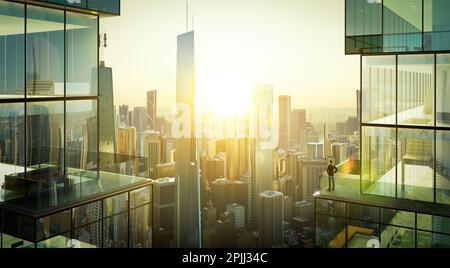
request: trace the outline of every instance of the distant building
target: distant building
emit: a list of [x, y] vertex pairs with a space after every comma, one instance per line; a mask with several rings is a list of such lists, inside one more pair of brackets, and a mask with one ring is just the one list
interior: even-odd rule
[[292, 176], [288, 175], [286, 175], [279, 179], [280, 183], [280, 190], [278, 190], [284, 194], [284, 196], [288, 196], [294, 198], [295, 198], [295, 181]]
[[129, 119], [129, 106], [127, 105], [120, 105], [119, 108], [119, 127], [124, 127], [131, 126]]
[[322, 143], [315, 143], [311, 142], [307, 144], [307, 157], [313, 159], [319, 159], [324, 158], [324, 144]]
[[261, 240], [261, 247], [265, 248], [280, 247], [283, 245], [283, 194], [279, 192], [271, 191], [266, 191], [259, 194], [259, 200], [261, 205], [258, 214], [259, 222], [258, 220], [259, 229]]
[[188, 107], [190, 115], [190, 122], [184, 122], [184, 127], [190, 128], [190, 136], [178, 138], [176, 141], [175, 161], [176, 165], [176, 176], [178, 195], [178, 202], [179, 206], [178, 213], [178, 247], [185, 248], [198, 248], [200, 245], [200, 237], [201, 227], [198, 220], [200, 215], [200, 207], [198, 195], [198, 188], [200, 187], [199, 172], [200, 167], [197, 164], [197, 157], [195, 131], [195, 121], [196, 107], [195, 102], [196, 98], [195, 73], [195, 55], [194, 32], [192, 31], [177, 36], [177, 57], [176, 100], [177, 106], [183, 105]]
[[116, 124], [114, 107], [114, 98], [113, 85], [112, 68], [105, 66], [105, 62], [101, 61], [99, 65], [98, 75], [99, 83], [99, 131], [99, 152], [104, 152], [109, 154], [99, 154], [99, 166], [102, 167], [111, 165], [114, 161], [113, 157], [117, 147], [116, 132], [117, 125]]
[[[272, 124], [273, 102], [273, 85], [260, 85], [256, 87], [254, 98], [255, 120], [255, 136], [253, 148], [252, 179], [252, 188], [255, 204], [254, 211], [261, 211], [259, 194], [263, 192], [272, 190], [273, 182], [275, 178], [275, 164], [274, 160], [275, 146], [271, 142], [271, 137], [273, 130]], [[270, 137], [266, 137], [269, 132]], [[253, 213], [254, 218], [257, 213]], [[258, 222], [258, 219], [253, 222]]]
[[175, 166], [175, 162], [170, 163], [158, 164], [156, 165], [157, 173], [157, 178], [175, 177], [175, 173], [176, 171]]
[[320, 190], [320, 176], [326, 169], [328, 162], [324, 159], [301, 159], [299, 169], [300, 167], [300, 185], [301, 195], [299, 200], [304, 200], [313, 197], [313, 194]]
[[227, 211], [231, 213], [234, 220], [234, 228], [237, 229], [245, 228], [246, 221], [245, 216], [245, 207], [241, 205], [237, 204], [228, 204], [226, 207], [226, 211]]
[[343, 143], [334, 143], [331, 145], [332, 151], [332, 155], [335, 160], [334, 163], [335, 165], [339, 165], [340, 164], [348, 159], [347, 149], [347, 145]]
[[225, 176], [225, 160], [217, 157], [211, 157], [206, 160], [206, 178], [209, 182], [213, 182], [217, 179], [224, 178]]
[[162, 143], [161, 138], [159, 134], [152, 131], [148, 131], [143, 134], [143, 154], [147, 161], [148, 175], [150, 179], [158, 179], [158, 172], [157, 165], [161, 163], [161, 151]]
[[306, 147], [305, 124], [306, 126], [306, 110], [302, 109], [294, 109], [291, 113], [291, 124], [290, 128], [291, 132], [290, 136], [292, 145], [292, 149], [297, 149], [297, 150], [305, 152], [304, 147]]
[[[175, 235], [177, 202], [176, 201], [176, 184], [174, 178], [162, 178], [155, 181], [153, 188], [153, 226], [158, 229], [161, 228], [167, 232], [171, 234], [171, 239], [174, 239], [173, 235]], [[155, 241], [157, 245], [161, 241]], [[173, 240], [172, 244], [175, 242]]]
[[279, 147], [282, 149], [286, 150], [290, 149], [291, 137], [291, 101], [291, 96], [283, 95], [285, 96], [279, 96]]
[[118, 129], [118, 154], [122, 155], [126, 155], [135, 156], [136, 154], [136, 128], [132, 127], [122, 127]]
[[157, 108], [157, 90], [147, 91], [147, 128], [150, 130], [155, 130], [159, 131], [160, 130], [156, 128]]

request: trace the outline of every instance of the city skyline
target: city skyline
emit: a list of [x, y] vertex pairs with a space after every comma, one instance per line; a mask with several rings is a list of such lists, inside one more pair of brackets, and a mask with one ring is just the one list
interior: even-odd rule
[[[294, 1], [290, 0], [276, 1], [269, 0], [261, 1], [250, 0], [221, 2], [217, 1], [190, 0], [188, 23], [192, 26], [192, 16], [197, 39], [197, 79], [198, 97], [209, 109], [222, 106], [222, 100], [238, 100], [238, 106], [250, 105], [254, 88], [259, 84], [274, 84], [275, 95], [291, 95], [293, 100], [292, 106], [300, 108], [318, 108], [323, 107], [352, 108], [354, 104], [354, 91], [359, 88], [359, 76], [344, 79], [344, 74], [358, 72], [359, 57], [346, 57], [341, 52], [344, 48], [344, 39], [340, 33], [344, 30], [344, 3], [340, 1]], [[108, 46], [102, 54], [108, 65], [114, 68], [116, 93], [114, 103], [145, 107], [146, 103], [141, 96], [151, 90], [158, 90], [158, 114], [169, 114], [174, 104], [175, 94], [176, 36], [186, 30], [186, 8], [184, 0], [154, 1], [130, 0], [122, 3], [122, 12], [120, 17], [102, 19], [101, 32], [108, 34]], [[316, 25], [321, 25], [323, 42], [312, 43], [307, 41], [311, 36], [315, 36]], [[123, 40], [137, 39], [141, 41], [126, 45], [130, 48], [126, 56], [121, 52]], [[311, 11], [319, 8], [329, 15], [319, 18], [311, 16]], [[336, 46], [328, 47], [329, 38], [335, 39]], [[330, 60], [336, 63], [331, 65], [321, 64]], [[333, 98], [321, 98], [323, 94], [333, 96]], [[241, 107], [227, 108], [239, 111]], [[326, 75], [327, 79], [321, 79], [320, 74]], [[309, 51], [321, 51], [321, 53], [309, 53]], [[125, 30], [130, 28], [136, 29], [132, 32]], [[339, 90], [339, 95], [333, 94]]]
[[38, 1], [0, 0], [0, 248], [341, 248], [450, 248], [450, 46], [450, 21], [448, 0], [320, 0], [316, 1], [296, 0], [169, 0], [165, 1], [119, 0], [52, 0]]

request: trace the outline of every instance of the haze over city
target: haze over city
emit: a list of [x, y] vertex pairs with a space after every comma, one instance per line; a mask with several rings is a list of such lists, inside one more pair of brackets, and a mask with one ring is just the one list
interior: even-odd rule
[[[199, 97], [208, 108], [220, 106], [223, 102], [238, 101], [237, 106], [244, 106], [248, 104], [256, 84], [274, 84], [274, 95], [292, 95], [292, 107], [305, 108], [327, 107], [332, 108], [355, 108], [355, 92], [359, 87], [358, 65], [359, 56], [344, 56], [344, 2], [332, 0], [311, 1], [307, 0], [233, 0], [229, 1], [203, 0], [189, 0], [188, 28], [196, 31], [196, 63], [197, 89]], [[114, 68], [115, 103], [136, 106], [145, 106], [144, 93], [149, 90], [158, 90], [158, 114], [167, 114], [174, 103], [175, 97], [176, 53], [176, 36], [186, 30], [186, 6], [184, 0], [128, 0], [122, 2], [122, 16], [102, 19], [100, 32], [108, 35], [108, 47], [102, 51], [100, 57], [106, 60], [106, 64]], [[321, 15], [317, 16], [314, 10], [321, 10]], [[234, 107], [238, 110], [243, 107]]]

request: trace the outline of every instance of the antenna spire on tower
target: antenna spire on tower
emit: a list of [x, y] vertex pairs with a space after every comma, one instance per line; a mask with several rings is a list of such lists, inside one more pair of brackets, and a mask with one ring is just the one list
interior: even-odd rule
[[186, 0], [186, 32], [188, 32], [188, 16], [189, 4], [189, 0]]

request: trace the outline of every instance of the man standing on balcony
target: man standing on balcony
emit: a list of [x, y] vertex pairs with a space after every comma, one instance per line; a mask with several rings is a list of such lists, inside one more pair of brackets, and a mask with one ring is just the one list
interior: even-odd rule
[[329, 184], [328, 191], [334, 191], [335, 189], [335, 178], [334, 176], [337, 171], [338, 171], [337, 167], [334, 165], [332, 160], [330, 160], [330, 162], [327, 167], [328, 178]]

